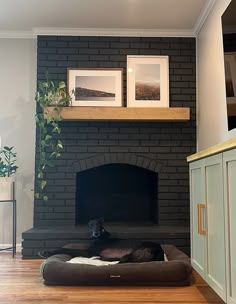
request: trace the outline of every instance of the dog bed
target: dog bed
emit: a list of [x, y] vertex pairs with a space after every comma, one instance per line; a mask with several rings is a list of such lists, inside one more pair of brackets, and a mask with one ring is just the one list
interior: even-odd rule
[[128, 263], [99, 266], [69, 263], [66, 263], [73, 257], [63, 254], [54, 255], [50, 257], [41, 264], [40, 271], [45, 285], [146, 285], [169, 286], [182, 286], [190, 284], [190, 277], [192, 270], [189, 257], [184, 253], [172, 245], [161, 245], [168, 260], [169, 261], [154, 261], [139, 263]]

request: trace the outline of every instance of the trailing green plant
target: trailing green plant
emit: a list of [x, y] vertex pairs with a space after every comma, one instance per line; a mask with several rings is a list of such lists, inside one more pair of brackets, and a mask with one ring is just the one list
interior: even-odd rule
[[[45, 176], [45, 172], [48, 167], [54, 167], [54, 160], [60, 157], [63, 149], [63, 142], [57, 137], [61, 132], [60, 122], [62, 119], [61, 115], [62, 107], [65, 107], [71, 105], [71, 94], [68, 92], [64, 81], [56, 82], [51, 81], [47, 79], [44, 81], [40, 81], [38, 84], [38, 88], [35, 99], [38, 106], [38, 110], [36, 116], [36, 123], [38, 127], [38, 140], [39, 144], [38, 153], [39, 156], [38, 165], [36, 169], [37, 185], [37, 190], [38, 190], [35, 194], [36, 199], [48, 200], [45, 190], [47, 183]], [[53, 110], [49, 111], [47, 107], [53, 107]]]
[[0, 149], [0, 177], [9, 177], [14, 173], [15, 173], [18, 167], [15, 163], [16, 161], [16, 157], [17, 153], [12, 151], [14, 147], [12, 147], [4, 146], [3, 149]]

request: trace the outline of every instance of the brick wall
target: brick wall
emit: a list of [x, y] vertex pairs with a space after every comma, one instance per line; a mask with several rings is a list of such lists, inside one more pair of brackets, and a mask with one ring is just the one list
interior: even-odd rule
[[158, 195], [160, 208], [160, 225], [189, 225], [189, 195], [188, 166], [186, 162], [186, 156], [196, 151], [196, 141], [195, 136], [196, 132], [195, 119], [196, 97], [195, 58], [195, 38], [149, 38], [119, 37], [78, 37], [56, 36], [39, 36], [38, 41], [38, 52], [37, 75], [38, 80], [43, 80], [47, 70], [51, 80], [67, 80], [67, 67], [88, 67], [92, 68], [103, 67], [124, 67], [124, 98], [126, 102], [126, 65], [127, 55], [169, 55], [170, 83], [170, 107], [191, 107], [191, 120], [187, 122], [82, 122], [69, 121], [62, 122], [62, 131], [61, 138], [64, 144], [64, 151], [62, 157], [56, 161], [56, 168], [50, 168], [47, 173], [47, 193], [49, 197], [49, 202], [36, 201], [34, 211], [34, 227], [75, 225], [75, 177], [77, 172], [102, 164], [116, 162], [133, 164], [159, 173]]

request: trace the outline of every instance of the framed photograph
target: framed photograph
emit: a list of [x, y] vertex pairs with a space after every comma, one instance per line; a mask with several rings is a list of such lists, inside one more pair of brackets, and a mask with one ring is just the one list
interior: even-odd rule
[[127, 56], [127, 107], [169, 107], [169, 63], [168, 56], [141, 56]]
[[96, 69], [84, 68], [68, 68], [67, 72], [68, 88], [70, 92], [73, 90], [75, 94], [72, 94], [72, 106], [98, 106], [117, 107], [121, 107], [123, 104], [122, 83], [123, 69], [115, 68], [109, 68], [105, 69], [101, 68]]
[[226, 53], [224, 54], [225, 68], [225, 76], [226, 90], [227, 104], [229, 104], [236, 103], [236, 52], [232, 52], [230, 53]]

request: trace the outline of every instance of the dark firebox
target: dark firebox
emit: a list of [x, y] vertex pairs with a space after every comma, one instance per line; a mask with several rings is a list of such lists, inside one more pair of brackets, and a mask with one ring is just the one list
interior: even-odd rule
[[77, 175], [76, 220], [77, 223], [82, 224], [86, 223], [92, 218], [104, 217], [105, 222], [126, 223], [158, 223], [158, 212], [157, 189], [158, 185], [157, 180], [157, 174], [149, 170], [126, 164], [111, 164], [101, 166], [78, 173]]

